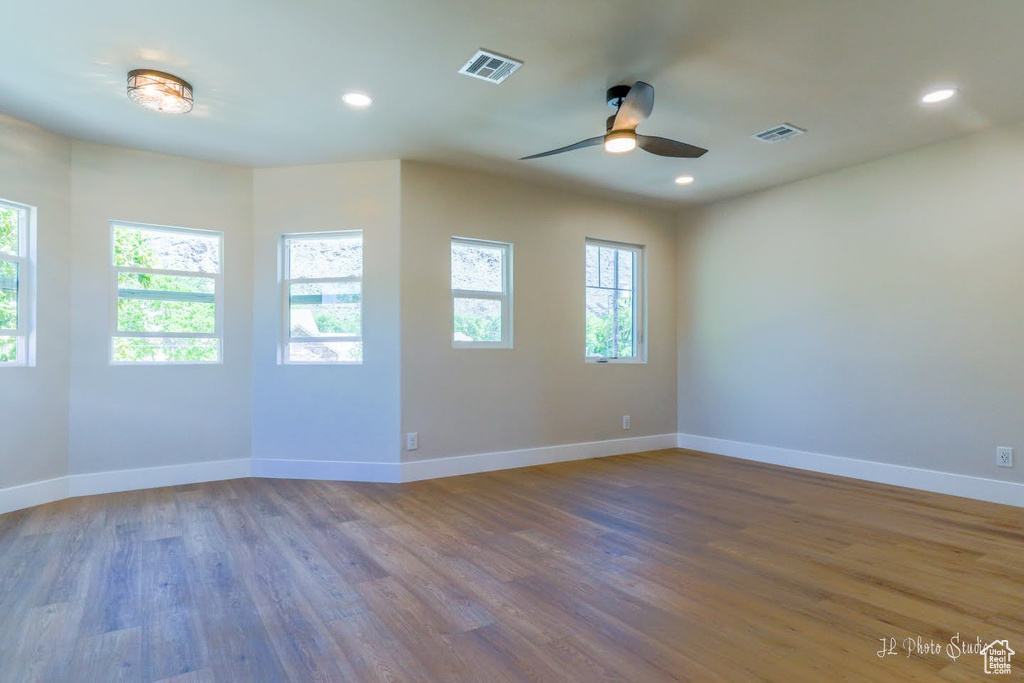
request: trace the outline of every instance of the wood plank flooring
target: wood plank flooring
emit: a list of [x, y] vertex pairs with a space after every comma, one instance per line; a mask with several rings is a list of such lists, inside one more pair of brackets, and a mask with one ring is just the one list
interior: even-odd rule
[[[74, 499], [0, 516], [0, 681], [176, 681], [487, 681], [934, 681], [990, 680], [977, 653], [949, 657], [951, 637], [968, 644], [1006, 638], [1019, 653], [1012, 681], [1024, 676], [1024, 510], [682, 451], [662, 451], [399, 485], [248, 479]], [[879, 657], [883, 638], [895, 638], [894, 654]]]

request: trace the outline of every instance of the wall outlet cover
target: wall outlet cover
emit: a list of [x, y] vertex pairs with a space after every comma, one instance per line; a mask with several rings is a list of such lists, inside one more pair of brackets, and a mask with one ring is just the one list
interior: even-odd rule
[[629, 430], [631, 427], [631, 417], [628, 415], [624, 415], [622, 418], [622, 430]]
[[997, 447], [996, 460], [997, 467], [1013, 467], [1013, 447]]
[[408, 451], [418, 450], [418, 432], [411, 432], [407, 434], [407, 443], [406, 447]]

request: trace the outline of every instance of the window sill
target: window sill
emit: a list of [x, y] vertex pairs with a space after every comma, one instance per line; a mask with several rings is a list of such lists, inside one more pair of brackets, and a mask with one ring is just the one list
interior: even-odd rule
[[585, 364], [602, 365], [638, 365], [647, 364], [646, 359], [640, 358], [620, 358], [601, 360], [593, 357], [589, 357], [585, 359]]
[[285, 366], [311, 366], [315, 367], [328, 366], [361, 366], [365, 363], [362, 361], [289, 361], [285, 362], [279, 362], [278, 365]]
[[501, 343], [473, 342], [453, 342], [452, 347], [454, 349], [460, 350], [464, 349], [479, 350], [483, 349], [498, 350], [513, 350], [513, 346]]
[[194, 366], [198, 367], [209, 366], [215, 367], [224, 365], [222, 360], [216, 361], [202, 361], [198, 362], [184, 361], [151, 361], [129, 362], [110, 362], [109, 367], [145, 367], [168, 366]]

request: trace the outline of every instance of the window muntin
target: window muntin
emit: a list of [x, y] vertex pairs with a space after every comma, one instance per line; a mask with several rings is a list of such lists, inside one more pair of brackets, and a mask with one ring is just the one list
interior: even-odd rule
[[643, 293], [644, 250], [641, 246], [587, 239], [586, 244], [585, 321], [585, 355], [588, 360], [603, 362], [641, 362], [644, 356]]
[[451, 241], [451, 266], [453, 329], [453, 347], [458, 348], [512, 348], [512, 244], [506, 243], [453, 237]]
[[290, 235], [282, 237], [282, 259], [283, 339], [280, 359], [284, 364], [360, 364], [363, 360], [362, 317], [363, 231], [345, 231]]
[[223, 233], [203, 230], [112, 222], [112, 257], [115, 292], [114, 328], [111, 344], [111, 362], [115, 364], [195, 364], [218, 363], [222, 360], [222, 329], [223, 296], [222, 267]]
[[34, 236], [34, 209], [25, 205], [0, 200], [0, 367], [33, 365], [32, 342], [35, 304], [33, 283], [32, 240]]

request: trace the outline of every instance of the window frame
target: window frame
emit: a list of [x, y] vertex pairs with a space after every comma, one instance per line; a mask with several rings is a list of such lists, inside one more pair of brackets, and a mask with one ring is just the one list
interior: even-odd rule
[[[280, 236], [278, 248], [279, 256], [279, 279], [281, 283], [281, 325], [278, 348], [278, 365], [330, 366], [355, 366], [365, 364], [365, 327], [363, 302], [365, 271], [365, 244], [364, 231], [360, 229], [347, 230], [294, 233], [285, 233]], [[299, 283], [317, 284], [334, 283], [360, 283], [360, 335], [333, 335], [310, 337], [292, 337], [290, 321], [290, 285]], [[361, 265], [362, 275], [356, 276], [312, 278], [290, 278], [290, 243], [294, 241], [352, 238], [357, 235], [363, 250]], [[358, 342], [363, 344], [363, 357], [359, 360], [313, 361], [297, 361], [289, 360], [289, 343], [310, 343], [311, 342]]]
[[[225, 246], [224, 232], [220, 231], [126, 221], [110, 220], [109, 256], [112, 267], [112, 285], [110, 335], [108, 347], [108, 361], [110, 366], [140, 367], [159, 366], [215, 366], [224, 364], [224, 292]], [[118, 329], [119, 275], [124, 274], [148, 274], [205, 279], [211, 279], [214, 284], [214, 331], [210, 333], [138, 332], [123, 332]], [[148, 231], [216, 237], [219, 247], [219, 267], [217, 274], [192, 271], [184, 271], [115, 265], [115, 234], [118, 227]], [[114, 359], [114, 338], [144, 338], [213, 339], [217, 340], [217, 361], [119, 361]]]
[[[481, 246], [489, 248], [500, 248], [503, 252], [502, 292], [498, 293], [494, 292], [451, 288], [451, 315], [449, 329], [453, 349], [492, 349], [509, 350], [514, 348], [513, 325], [513, 269], [514, 243], [456, 236], [451, 236], [449, 244], [448, 256], [449, 270], [449, 283], [451, 287], [451, 249], [456, 243], [471, 246]], [[454, 339], [455, 305], [457, 299], [482, 299], [501, 301], [502, 340], [498, 341], [458, 341]]]
[[0, 336], [14, 337], [16, 341], [16, 359], [12, 362], [0, 363], [0, 368], [23, 367], [35, 367], [36, 284], [36, 207], [5, 199], [0, 199], [0, 208], [18, 211], [18, 236], [17, 255], [5, 251], [0, 253], [2, 260], [16, 263], [18, 267], [17, 295], [18, 321], [17, 327], [12, 329], [0, 329]]
[[[646, 294], [647, 275], [646, 264], [646, 246], [642, 245], [589, 237], [585, 239], [584, 254], [583, 322], [584, 350], [584, 362], [596, 364], [643, 364], [647, 363]], [[587, 355], [586, 344], [586, 305], [587, 290], [594, 288], [586, 283], [586, 249], [590, 246], [594, 246], [633, 252], [634, 260], [632, 277], [634, 344], [634, 355], [630, 357], [607, 357], [595, 355]], [[615, 281], [618, 282], [618, 257], [615, 261]]]

